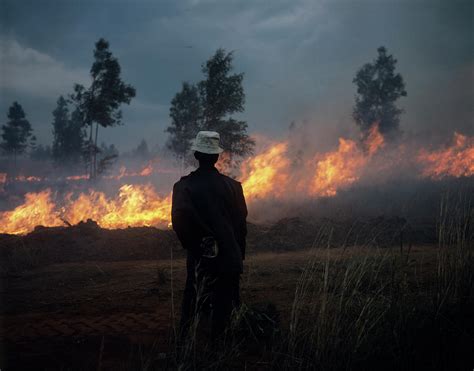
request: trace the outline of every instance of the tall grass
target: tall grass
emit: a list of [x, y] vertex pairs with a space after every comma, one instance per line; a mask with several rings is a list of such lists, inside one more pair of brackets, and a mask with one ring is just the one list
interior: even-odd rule
[[[387, 357], [395, 360], [394, 368], [405, 368], [417, 361], [416, 349], [408, 349], [413, 343], [417, 327], [432, 326], [428, 331], [438, 331], [443, 325], [446, 313], [453, 308], [472, 308], [474, 297], [473, 223], [474, 213], [471, 195], [461, 193], [454, 195], [446, 193], [441, 200], [438, 224], [438, 249], [435, 275], [424, 278], [423, 283], [414, 275], [409, 256], [395, 253], [394, 249], [376, 249], [376, 254], [348, 257], [344, 257], [346, 249], [338, 259], [329, 253], [330, 241], [317, 240], [315, 246], [326, 244], [327, 255], [323, 260], [316, 254], [308, 262], [298, 282], [293, 303], [288, 334], [275, 360], [274, 367], [281, 369], [343, 369], [366, 368], [362, 365], [374, 366]], [[437, 357], [435, 353], [432, 364], [436, 365]], [[381, 362], [380, 367], [388, 368]]]
[[474, 206], [471, 194], [460, 193], [451, 195], [448, 191], [442, 198], [440, 204], [440, 210], [438, 228], [438, 253], [436, 279], [436, 289], [434, 299], [434, 303], [437, 313], [441, 312], [445, 306], [457, 301], [467, 301], [473, 297], [474, 291], [474, 236]]
[[310, 255], [296, 285], [287, 326], [280, 328], [278, 323], [264, 313], [244, 305], [235, 313], [230, 327], [217, 347], [199, 343], [198, 328], [202, 318], [196, 317], [185, 344], [183, 356], [172, 363], [177, 369], [218, 369], [241, 368], [295, 370], [317, 369], [328, 370], [369, 369], [457, 369], [465, 366], [470, 342], [474, 342], [473, 333], [463, 329], [457, 313], [469, 312], [469, 308], [474, 308], [474, 207], [471, 194], [445, 194], [441, 200], [437, 224], [438, 240], [436, 260], [427, 262], [419, 262], [410, 258], [410, 250], [376, 247], [371, 240], [367, 246], [358, 249], [344, 248], [335, 253], [331, 246], [332, 229], [329, 224], [318, 230]]

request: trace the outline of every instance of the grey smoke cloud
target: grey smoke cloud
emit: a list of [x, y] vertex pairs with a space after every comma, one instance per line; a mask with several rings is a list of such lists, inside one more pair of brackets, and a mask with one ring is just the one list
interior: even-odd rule
[[406, 80], [408, 96], [399, 103], [407, 111], [402, 120], [402, 128], [416, 137], [434, 140], [450, 139], [453, 130], [474, 134], [472, 101], [474, 97], [473, 22], [473, 4], [469, 1], [278, 1], [121, 1], [58, 1], [2, 0], [0, 16], [1, 59], [0, 72], [0, 122], [6, 120], [6, 110], [14, 99], [22, 103], [41, 143], [51, 142], [51, 113], [59, 94], [69, 94], [74, 82], [87, 82], [87, 73], [91, 65], [93, 44], [100, 36], [110, 40], [112, 50], [121, 63], [125, 80], [137, 87], [137, 97], [130, 106], [124, 108], [124, 126], [103, 131], [103, 138], [118, 145], [122, 151], [137, 145], [145, 137], [151, 146], [164, 143], [170, 101], [184, 80], [195, 81], [201, 79], [200, 66], [219, 46], [235, 52], [235, 66], [237, 71], [245, 73], [244, 84], [247, 96], [246, 111], [241, 116], [249, 122], [250, 131], [277, 137], [284, 137], [291, 121], [304, 121], [316, 133], [346, 134], [355, 131], [350, 115], [355, 91], [351, 81], [358, 67], [374, 58], [377, 46], [384, 45], [399, 59], [399, 70]]

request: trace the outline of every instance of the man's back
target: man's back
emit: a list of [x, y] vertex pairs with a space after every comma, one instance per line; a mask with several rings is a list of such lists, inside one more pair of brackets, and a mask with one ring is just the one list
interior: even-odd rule
[[242, 264], [245, 254], [246, 220], [247, 212], [241, 184], [233, 179], [219, 173], [213, 166], [209, 168], [200, 168], [183, 178], [175, 184], [173, 191], [173, 198], [172, 219], [173, 227], [184, 247], [194, 254], [199, 254], [199, 247], [203, 237], [213, 236], [216, 240], [219, 248], [218, 256], [214, 259], [216, 270], [220, 272], [242, 272]]

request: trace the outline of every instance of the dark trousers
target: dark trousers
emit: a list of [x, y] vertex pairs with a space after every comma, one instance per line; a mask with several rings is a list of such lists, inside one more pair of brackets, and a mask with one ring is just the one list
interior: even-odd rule
[[205, 258], [198, 259], [188, 253], [187, 264], [187, 276], [185, 288], [183, 296], [180, 330], [181, 335], [184, 336], [188, 331], [190, 326], [197, 315], [210, 314], [211, 322], [211, 335], [214, 339], [223, 333], [229, 322], [233, 309], [240, 305], [240, 273], [217, 273], [209, 267]]

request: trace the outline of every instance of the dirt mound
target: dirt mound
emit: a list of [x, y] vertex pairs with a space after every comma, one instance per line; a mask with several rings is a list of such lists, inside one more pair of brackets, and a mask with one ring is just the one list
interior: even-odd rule
[[266, 227], [252, 225], [249, 229], [248, 242], [258, 250], [286, 251], [312, 247], [369, 246], [386, 247], [402, 244], [429, 244], [436, 241], [436, 232], [435, 223], [429, 220], [419, 221], [415, 224], [407, 222], [405, 218], [381, 216], [374, 218], [351, 220], [352, 219], [341, 220], [324, 218], [320, 219], [302, 218], [298, 217], [282, 219], [274, 224]]
[[[172, 230], [162, 230], [151, 227], [138, 227], [114, 230], [102, 229], [92, 219], [74, 226], [46, 228], [38, 227], [26, 236], [0, 235], [0, 272], [10, 272], [50, 264], [80, 261], [115, 261], [161, 259], [168, 259], [173, 251], [175, 257], [183, 256], [184, 252]], [[248, 224], [248, 253], [260, 251], [289, 251], [312, 247], [365, 246], [377, 246], [381, 247], [413, 243], [433, 243], [437, 233], [433, 222], [418, 223], [415, 227], [402, 218], [394, 217], [381, 217], [364, 220], [343, 220], [300, 218], [296, 217], [283, 219], [271, 225]]]
[[24, 236], [8, 235], [0, 235], [0, 259], [3, 264], [8, 262], [8, 269], [19, 269], [48, 264], [90, 260], [107, 261], [116, 261], [169, 258], [171, 249], [176, 249], [175, 254], [183, 254], [178, 246], [178, 242], [173, 231], [169, 230], [162, 230], [151, 227], [130, 228], [113, 230], [102, 229], [93, 221], [89, 221], [70, 227], [56, 227], [50, 228], [38, 227], [32, 232]]

